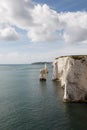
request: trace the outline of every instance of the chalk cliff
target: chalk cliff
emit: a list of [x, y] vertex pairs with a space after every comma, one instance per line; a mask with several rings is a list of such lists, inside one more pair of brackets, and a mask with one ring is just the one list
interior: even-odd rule
[[61, 85], [64, 89], [64, 95], [63, 100], [66, 102], [81, 102], [79, 101], [83, 102], [87, 101], [87, 56], [65, 56], [57, 58], [56, 58], [53, 63], [53, 80], [57, 80], [61, 82]]

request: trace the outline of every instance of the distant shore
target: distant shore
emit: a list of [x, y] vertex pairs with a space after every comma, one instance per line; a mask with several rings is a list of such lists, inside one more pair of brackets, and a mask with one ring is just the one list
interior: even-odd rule
[[41, 65], [45, 64], [52, 64], [52, 62], [35, 62], [30, 64], [34, 65], [43, 64]]

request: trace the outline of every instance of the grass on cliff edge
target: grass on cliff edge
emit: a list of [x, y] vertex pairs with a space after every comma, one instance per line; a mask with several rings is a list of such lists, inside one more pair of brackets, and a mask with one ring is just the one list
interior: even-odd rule
[[83, 58], [87, 57], [87, 55], [70, 55], [66, 56], [61, 56], [54, 59], [57, 59], [67, 57], [68, 57], [79, 60]]

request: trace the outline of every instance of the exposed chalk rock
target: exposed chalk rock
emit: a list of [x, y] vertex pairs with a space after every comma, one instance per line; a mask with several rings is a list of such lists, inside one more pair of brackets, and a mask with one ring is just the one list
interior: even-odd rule
[[53, 73], [52, 80], [58, 80], [58, 68], [57, 61], [54, 61], [53, 66]]
[[46, 81], [47, 73], [48, 73], [48, 69], [45, 63], [45, 67], [40, 70], [40, 74], [39, 77], [40, 81]]
[[58, 79], [61, 83], [61, 85], [64, 89], [64, 95], [63, 100], [66, 102], [83, 102], [87, 101], [87, 56], [64, 56], [62, 57], [56, 58], [53, 63], [54, 64], [53, 67], [53, 76], [55, 80]]

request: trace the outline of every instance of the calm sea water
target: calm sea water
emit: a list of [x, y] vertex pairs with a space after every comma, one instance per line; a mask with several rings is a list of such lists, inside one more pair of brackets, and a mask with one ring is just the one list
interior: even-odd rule
[[0, 130], [86, 130], [87, 128], [87, 104], [85, 103], [64, 103], [62, 102], [63, 92], [58, 82], [53, 82], [51, 81], [52, 73], [52, 66], [50, 65], [48, 66], [49, 70], [48, 76], [46, 82], [40, 82], [38, 79], [39, 74], [39, 70], [44, 66], [42, 65], [0, 65]]

